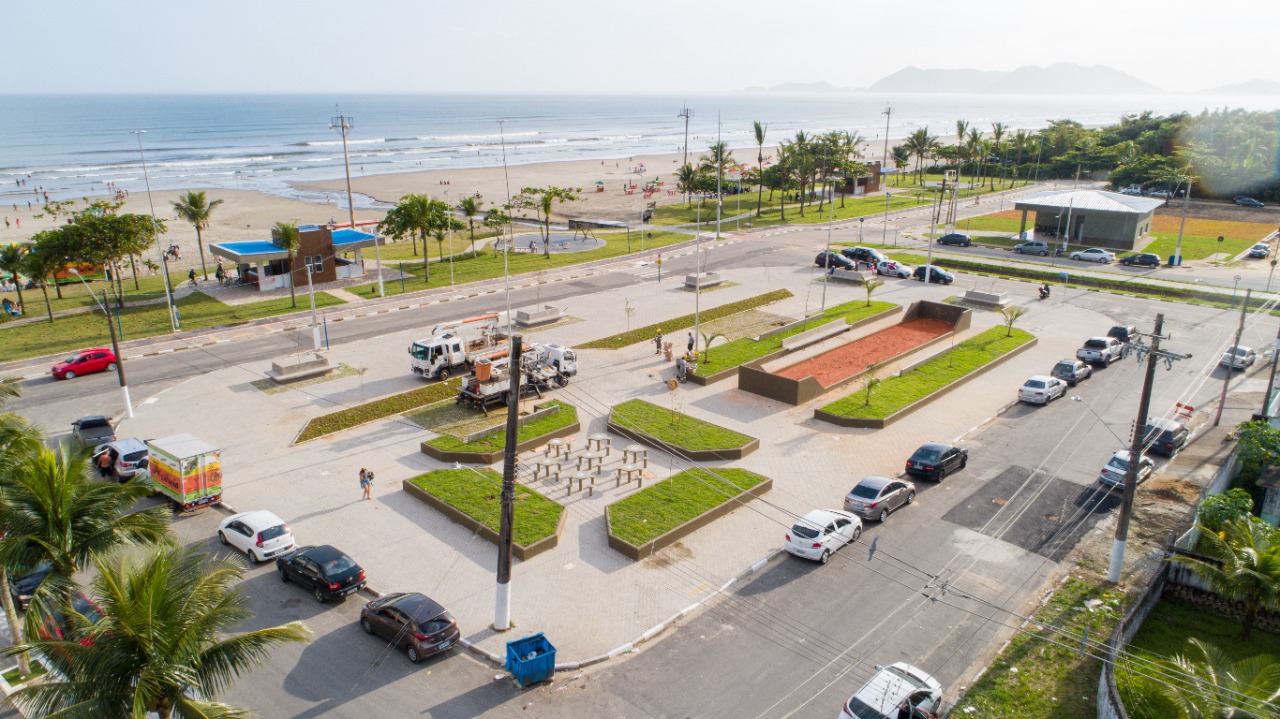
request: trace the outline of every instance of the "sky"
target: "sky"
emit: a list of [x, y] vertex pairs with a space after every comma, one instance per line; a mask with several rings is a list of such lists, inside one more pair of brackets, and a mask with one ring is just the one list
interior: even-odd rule
[[474, 0], [467, 2], [436, 0], [120, 0], [104, 2], [56, 0], [16, 1], [3, 3], [5, 70], [0, 71], [0, 93], [623, 92], [717, 92], [789, 82], [828, 82], [841, 87], [865, 87], [905, 66], [999, 70], [1061, 62], [1109, 65], [1171, 92], [1195, 91], [1256, 78], [1280, 81], [1273, 34], [1280, 11], [1273, 0], [1207, 2], [1107, 0], [1004, 2], [810, 0], [802, 4], [751, 0]]

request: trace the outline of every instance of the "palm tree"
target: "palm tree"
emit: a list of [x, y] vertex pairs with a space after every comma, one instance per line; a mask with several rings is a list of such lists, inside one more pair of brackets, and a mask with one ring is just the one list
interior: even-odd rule
[[[15, 480], [16, 473], [21, 466], [24, 458], [36, 452], [42, 444], [41, 432], [15, 413], [0, 414], [0, 502], [4, 501], [8, 489]], [[11, 637], [22, 637], [22, 631], [9, 588], [9, 567], [0, 563], [0, 604], [2, 604]], [[19, 396], [21, 389], [18, 378], [13, 377], [0, 378], [0, 408], [9, 399]], [[30, 672], [27, 653], [20, 653], [18, 657], [20, 674], [27, 676]]]
[[1161, 657], [1151, 664], [1122, 661], [1118, 668], [1127, 680], [1121, 686], [1124, 703], [1131, 708], [1144, 707], [1148, 716], [1154, 712], [1172, 719], [1246, 719], [1275, 716], [1276, 703], [1280, 701], [1280, 668], [1267, 654], [1235, 661], [1218, 647], [1193, 638], [1188, 640], [1189, 650], [1170, 659]]
[[937, 146], [937, 139], [928, 135], [928, 126], [915, 131], [909, 136], [904, 144], [912, 155], [916, 156], [917, 183], [923, 188], [923, 161]]
[[981, 169], [981, 161], [975, 163], [976, 159], [980, 157], [983, 133], [975, 128], [971, 128], [965, 142], [965, 151], [971, 163], [976, 166], [971, 167], [971, 175], [969, 184], [969, 188], [973, 189], [975, 180], [980, 175]]
[[16, 288], [20, 313], [25, 315], [25, 306], [22, 295], [22, 283], [20, 275], [25, 267], [25, 257], [27, 250], [27, 245], [13, 243], [0, 248], [0, 272], [8, 273]]
[[273, 237], [281, 248], [288, 252], [288, 270], [289, 286], [292, 306], [296, 308], [296, 300], [293, 264], [300, 246], [300, 237], [297, 225], [293, 223], [276, 222], [272, 232]]
[[[1007, 126], [1001, 122], [995, 122], [992, 127], [993, 131], [992, 133], [993, 141], [994, 154], [1003, 160], [1002, 142], [1003, 138], [1007, 131]], [[991, 180], [991, 190], [995, 191], [995, 177], [993, 173]]]
[[777, 160], [776, 168], [780, 193], [780, 221], [785, 224], [786, 220], [785, 213], [786, 194], [791, 174], [791, 145], [784, 140], [777, 148]]
[[204, 191], [188, 191], [185, 196], [171, 203], [174, 210], [179, 217], [193, 226], [196, 230], [198, 247], [201, 261], [203, 277], [207, 281], [208, 275], [203, 248], [202, 231], [208, 228], [211, 214], [214, 208], [223, 203], [222, 198], [208, 202]]
[[863, 286], [867, 296], [866, 307], [871, 305], [873, 293], [879, 288], [885, 284], [885, 282], [881, 280], [864, 280]]
[[284, 643], [308, 641], [312, 633], [301, 621], [230, 635], [230, 631], [252, 617], [247, 596], [238, 588], [229, 588], [244, 574], [244, 568], [232, 559], [210, 559], [194, 548], [154, 546], [137, 555], [121, 552], [94, 561], [99, 574], [91, 586], [104, 614], [101, 620], [82, 629], [92, 641], [34, 641], [10, 651], [40, 650], [61, 676], [30, 687], [15, 696], [16, 702], [42, 716], [61, 712], [73, 716], [140, 716], [150, 712], [163, 719], [173, 717], [241, 717], [247, 713], [210, 698], [226, 691], [235, 678], [267, 660], [271, 649]]
[[1215, 592], [1227, 601], [1244, 605], [1241, 639], [1247, 642], [1259, 611], [1280, 608], [1280, 535], [1275, 528], [1263, 522], [1246, 517], [1224, 523], [1219, 534], [1200, 526], [1200, 531], [1204, 553], [1221, 563], [1219, 564], [1186, 555], [1175, 555], [1169, 560], [1189, 566], [1212, 587]]
[[759, 181], [757, 211], [755, 216], [759, 217], [762, 211], [763, 189], [763, 147], [768, 125], [754, 120], [753, 125], [754, 135], [758, 146], [757, 171]]
[[93, 559], [124, 545], [165, 540], [169, 537], [170, 510], [159, 506], [133, 512], [134, 505], [151, 494], [149, 481], [141, 478], [118, 484], [98, 481], [89, 476], [87, 454], [41, 448], [24, 456], [0, 502], [0, 526], [6, 527], [9, 533], [0, 545], [0, 567], [31, 567], [47, 561], [53, 570], [36, 591], [27, 618], [29, 630], [40, 617], [49, 616], [52, 609], [70, 607], [75, 575]]
[[908, 168], [910, 163], [911, 152], [906, 144], [897, 144], [891, 150], [891, 154], [894, 164], [895, 172], [894, 174], [895, 184], [899, 186], [903, 168]]
[[963, 171], [964, 159], [964, 147], [969, 126], [969, 123], [965, 120], [957, 120], [955, 124], [957, 140], [957, 148], [961, 157], [961, 172]]
[[692, 190], [693, 192], [701, 176], [699, 169], [690, 164], [686, 164], [677, 172], [677, 180], [685, 195], [686, 199], [686, 209], [690, 204], [689, 200]]
[[474, 245], [475, 235], [474, 230], [475, 218], [479, 213], [483, 202], [474, 197], [464, 197], [458, 204], [459, 209], [468, 220], [470, 240], [472, 241], [474, 251]]
[[1024, 151], [1028, 148], [1031, 138], [1031, 134], [1022, 128], [1015, 131], [1012, 142], [1017, 154], [1013, 169], [1013, 175], [1010, 187], [1016, 185], [1017, 173], [1022, 160]]

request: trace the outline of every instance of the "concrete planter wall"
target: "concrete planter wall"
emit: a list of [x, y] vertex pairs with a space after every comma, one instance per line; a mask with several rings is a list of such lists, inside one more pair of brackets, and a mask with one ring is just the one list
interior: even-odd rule
[[692, 461], [733, 460], [741, 459], [755, 451], [759, 446], [759, 440], [752, 437], [748, 443], [740, 447], [711, 450], [693, 450], [669, 444], [638, 430], [624, 427], [614, 422], [611, 414], [606, 428], [611, 432], [649, 446]]
[[632, 560], [638, 561], [676, 542], [737, 508], [743, 503], [748, 502], [771, 489], [773, 480], [767, 477], [761, 483], [730, 498], [713, 508], [651, 540], [640, 545], [634, 545], [614, 535], [611, 527], [609, 513], [606, 506], [605, 517], [606, 529], [609, 546]]
[[1038, 342], [1038, 338], [1032, 338], [1029, 342], [995, 359], [983, 366], [926, 396], [883, 418], [854, 418], [831, 414], [819, 409], [814, 411], [814, 418], [844, 427], [882, 429], [972, 380], [1035, 346]]
[[[502, 459], [503, 451], [499, 450], [492, 452], [468, 452], [438, 449], [425, 441], [420, 444], [420, 451], [436, 460], [451, 464], [457, 462], [473, 464], [494, 464]], [[549, 439], [571, 436], [581, 431], [580, 421], [525, 441], [517, 443], [516, 449], [517, 453], [527, 451], [544, 443]]]
[[[517, 427], [522, 427], [534, 420], [556, 413], [561, 410], [559, 404], [540, 406], [532, 412], [517, 419]], [[498, 433], [505, 429], [505, 422], [464, 436], [461, 440], [467, 444]]]
[[[499, 541], [499, 534], [487, 526], [438, 498], [406, 479], [402, 483], [403, 490], [435, 509], [455, 523], [472, 531], [496, 546]], [[557, 546], [559, 537], [564, 527], [568, 513], [561, 504], [561, 510], [555, 532], [551, 535], [528, 545], [513, 543], [513, 553], [520, 561], [525, 561]]]

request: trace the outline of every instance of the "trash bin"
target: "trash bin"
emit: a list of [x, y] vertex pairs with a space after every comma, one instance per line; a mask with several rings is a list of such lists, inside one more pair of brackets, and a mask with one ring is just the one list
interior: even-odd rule
[[551, 679], [554, 674], [556, 649], [544, 636], [542, 632], [507, 643], [505, 668], [510, 672], [517, 683], [523, 688], [533, 684]]
[[1179, 266], [1182, 264], [1182, 260], [1181, 256], [1177, 255], [1172, 255], [1168, 257], [1168, 266], [1173, 267]]

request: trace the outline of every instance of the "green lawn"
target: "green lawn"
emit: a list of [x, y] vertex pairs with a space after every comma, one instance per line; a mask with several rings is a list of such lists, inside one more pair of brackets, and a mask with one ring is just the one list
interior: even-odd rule
[[825, 412], [839, 416], [865, 418], [883, 418], [946, 386], [1033, 339], [1033, 335], [1014, 327], [1010, 337], [1006, 337], [1006, 329], [1002, 326], [990, 329], [955, 346], [953, 350], [901, 376], [885, 378], [872, 394], [870, 404], [866, 403], [865, 391], [857, 391], [822, 408]]
[[[799, 201], [787, 201], [785, 212], [785, 224], [817, 224], [885, 213], [887, 200], [882, 194], [867, 197], [836, 197], [833, 210], [825, 201], [819, 213], [817, 200], [805, 203], [803, 215]], [[782, 197], [781, 193], [774, 193], [772, 203], [769, 199], [769, 191], [764, 191], [765, 199], [761, 215], [755, 215], [757, 193], [743, 193], [742, 198], [742, 226], [749, 222], [753, 228], [783, 224], [783, 214], [778, 205]], [[699, 219], [699, 204], [695, 200], [688, 208], [681, 204], [664, 205], [655, 211], [653, 222], [660, 225], [694, 225]], [[891, 190], [887, 208], [891, 211], [916, 207], [929, 202], [927, 193], [905, 192], [894, 194]], [[737, 196], [725, 197], [722, 211], [722, 230], [734, 228], [735, 224], [723, 218], [738, 216]], [[715, 203], [709, 199], [700, 210], [700, 216], [704, 231], [715, 227]]]
[[[546, 404], [560, 407], [559, 411], [527, 423], [518, 428], [517, 443], [522, 442], [542, 436], [561, 428], [574, 424], [578, 420], [575, 406], [555, 401]], [[456, 437], [444, 435], [428, 441], [430, 445], [445, 451], [483, 453], [502, 451], [505, 447], [506, 429], [468, 443]]]
[[[483, 250], [478, 255], [455, 258], [453, 262], [430, 262], [430, 283], [424, 281], [424, 272], [421, 259], [403, 263], [399, 266], [412, 277], [406, 277], [403, 284], [398, 280], [385, 280], [385, 291], [388, 296], [451, 285], [451, 264], [453, 283], [459, 284], [501, 277], [504, 273], [502, 253], [495, 255], [492, 250]], [[618, 257], [628, 254], [628, 244], [625, 232], [596, 235], [607, 244], [603, 247], [584, 252], [554, 253], [546, 260], [541, 253], [508, 253], [508, 271], [511, 276], [538, 272], [603, 259]], [[647, 249], [663, 247], [692, 239], [688, 234], [658, 231], [647, 231], [643, 246]], [[364, 297], [376, 297], [377, 283], [349, 287], [352, 292]], [[634, 230], [631, 234], [630, 250], [637, 253], [641, 248], [640, 232]], [[436, 242], [431, 241], [434, 259]]]
[[614, 406], [611, 413], [611, 421], [625, 428], [639, 431], [668, 444], [692, 451], [733, 449], [743, 447], [755, 438], [637, 399], [633, 399]]
[[[104, 292], [114, 297], [115, 285], [107, 285], [103, 274], [86, 275], [84, 283], [73, 277], [61, 280], [58, 287], [50, 286], [48, 292], [51, 307], [54, 313], [65, 310], [98, 305], [90, 295], [91, 291], [100, 301]], [[131, 273], [126, 266], [123, 278], [122, 289], [126, 306], [135, 301], [161, 299], [165, 296], [163, 276], [159, 274], [139, 276], [136, 289]], [[24, 290], [23, 297], [27, 317], [38, 316], [48, 312], [41, 289]], [[188, 280], [186, 270], [170, 272], [171, 289], [175, 289], [186, 284]], [[217, 265], [216, 261], [208, 263], [210, 282], [214, 282], [213, 274]], [[16, 292], [6, 289], [5, 294], [16, 300]], [[0, 316], [0, 325], [9, 318]], [[197, 266], [197, 276], [201, 277], [200, 270]]]
[[[1096, 716], [1096, 694], [1101, 662], [1078, 652], [1078, 643], [1064, 641], [1062, 635], [1040, 627], [1053, 627], [1071, 634], [1082, 634], [1087, 630], [1091, 641], [1104, 643], [1118, 620], [1125, 596], [1073, 578], [1065, 582], [1046, 605], [1038, 609], [1026, 631], [1020, 632], [956, 703], [950, 716], [988, 719], [1078, 719]], [[1100, 600], [1101, 604], [1091, 609], [1084, 604], [1091, 600]]]
[[295, 442], [300, 443], [378, 419], [388, 417], [456, 397], [461, 380], [456, 377], [446, 382], [432, 384], [320, 416], [309, 421]]
[[783, 339], [841, 318], [845, 319], [851, 324], [862, 319], [895, 308], [895, 304], [884, 302], [873, 302], [869, 305], [864, 301], [851, 301], [828, 309], [818, 318], [804, 325], [758, 341], [751, 338], [743, 338], [721, 345], [711, 347], [707, 359], [699, 362], [696, 374], [705, 376], [744, 364], [781, 349]]
[[[87, 347], [110, 346], [109, 332], [101, 311], [56, 317], [54, 323], [40, 322], [0, 328], [0, 362], [71, 351]], [[307, 293], [299, 293], [296, 310], [292, 307], [289, 298], [276, 299], [240, 305], [227, 305], [199, 292], [176, 301], [183, 331], [226, 325], [309, 309]], [[120, 313], [118, 330], [122, 331], [121, 341], [168, 334], [172, 329], [166, 305], [162, 302], [154, 305], [127, 307]], [[317, 308], [341, 305], [344, 301], [323, 292], [315, 292]], [[30, 311], [36, 306], [28, 305]]]
[[[1021, 229], [1021, 219], [989, 216], [980, 216], [964, 220], [965, 227], [960, 230], [967, 233], [971, 230], [1010, 233], [1018, 233]], [[1029, 218], [1029, 224], [1035, 218]]]
[[[577, 345], [578, 349], [619, 349], [643, 341], [652, 341], [661, 327], [667, 336], [673, 336], [676, 332], [693, 326], [696, 318], [692, 313], [661, 322], [632, 330], [616, 336], [602, 338]], [[792, 297], [792, 293], [784, 288], [700, 312], [700, 320], [707, 322]]]
[[[420, 241], [412, 242], [407, 237], [401, 240], [387, 239], [379, 249], [380, 258], [384, 262], [405, 260], [410, 261], [416, 259], [420, 263], [424, 244]], [[437, 261], [442, 247], [446, 256], [445, 265], [451, 253], [457, 255], [471, 252], [473, 245], [466, 229], [445, 238], [444, 243], [437, 243], [434, 238], [428, 238], [426, 243], [432, 259]], [[474, 247], [480, 248], [480, 242], [497, 234], [492, 231], [483, 231], [478, 222]], [[370, 259], [375, 255], [370, 248], [363, 252], [366, 260]]]
[[[500, 532], [502, 477], [498, 472], [487, 468], [436, 469], [408, 480], [413, 484], [479, 522], [495, 532]], [[524, 486], [515, 484], [514, 520], [512, 524], [514, 543], [525, 546], [554, 535], [563, 506]]]
[[611, 531], [621, 539], [638, 546], [722, 504], [746, 489], [754, 487], [768, 478], [742, 469], [722, 468], [714, 470], [692, 469], [681, 472], [608, 506]]
[[[1196, 638], [1217, 648], [1233, 662], [1258, 656], [1267, 656], [1269, 665], [1280, 661], [1280, 636], [1255, 628], [1248, 643], [1239, 639], [1241, 625], [1237, 622], [1217, 617], [1191, 605], [1167, 599], [1157, 604], [1138, 631], [1127, 649], [1136, 656], [1153, 661], [1162, 658], [1171, 658], [1189, 651], [1188, 639]], [[1176, 715], [1171, 705], [1161, 696], [1150, 703], [1138, 702], [1132, 693], [1144, 679], [1125, 671], [1124, 667], [1133, 663], [1122, 660], [1116, 673], [1117, 684], [1132, 719], [1159, 719]], [[1138, 667], [1139, 672], [1150, 675], [1152, 671], [1145, 667]]]
[[[1219, 245], [1216, 237], [1183, 235], [1182, 253], [1184, 261], [1215, 258], [1220, 261], [1229, 259], [1251, 247], [1257, 240], [1238, 238], [1227, 238]], [[1157, 239], [1141, 251], [1158, 254], [1162, 261], [1173, 255], [1177, 246], [1177, 233], [1153, 232], [1152, 236]]]

